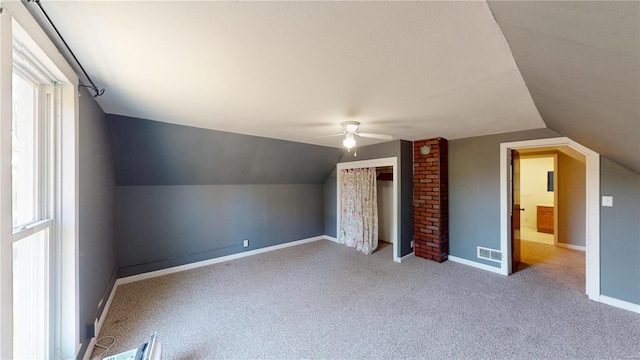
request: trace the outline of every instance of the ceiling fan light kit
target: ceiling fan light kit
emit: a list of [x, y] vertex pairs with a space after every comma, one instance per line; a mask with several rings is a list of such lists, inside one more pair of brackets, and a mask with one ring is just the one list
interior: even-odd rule
[[341, 134], [331, 135], [329, 136], [344, 136], [343, 146], [349, 150], [356, 146], [356, 136], [386, 140], [391, 140], [394, 138], [390, 135], [379, 134], [365, 133], [360, 133], [357, 131], [360, 125], [360, 123], [356, 121], [346, 121], [341, 123], [342, 128], [343, 132]]
[[344, 132], [348, 134], [356, 133], [357, 129], [358, 130], [360, 123], [356, 121], [346, 121], [342, 123], [341, 124], [342, 127]]
[[345, 138], [343, 141], [343, 146], [344, 146], [348, 149], [349, 149], [353, 148], [356, 144], [356, 141], [353, 134], [349, 133], [347, 133], [346, 135], [345, 133]]

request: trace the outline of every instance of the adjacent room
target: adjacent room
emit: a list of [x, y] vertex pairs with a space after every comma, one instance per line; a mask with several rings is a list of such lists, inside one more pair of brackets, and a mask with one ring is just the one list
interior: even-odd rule
[[517, 239], [520, 243], [520, 263], [515, 271], [525, 270], [530, 267], [547, 270], [549, 275], [569, 286], [582, 290], [586, 290], [586, 238], [585, 234], [586, 224], [586, 157], [567, 146], [560, 147], [532, 148], [519, 149], [517, 158], [519, 171], [514, 171], [513, 180], [519, 191], [514, 193], [514, 203], [518, 203], [519, 213], [514, 219], [518, 220], [519, 232]]
[[114, 359], [117, 354], [148, 359], [450, 358], [547, 359], [636, 358], [640, 352], [640, 1], [478, 1], [365, 2], [114, 1], [0, 0], [0, 359]]

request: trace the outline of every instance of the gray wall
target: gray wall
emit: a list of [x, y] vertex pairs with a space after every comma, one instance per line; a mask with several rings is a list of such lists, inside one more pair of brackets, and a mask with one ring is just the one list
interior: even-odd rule
[[559, 151], [558, 156], [558, 183], [557, 187], [558, 195], [558, 242], [568, 244], [582, 246], [586, 246], [586, 164], [579, 161]]
[[[325, 234], [325, 222], [324, 190], [327, 180], [344, 151], [340, 149], [176, 125], [141, 119], [113, 115], [109, 115], [109, 126], [114, 157], [117, 186], [116, 195], [117, 214], [115, 232], [118, 249], [118, 277], [127, 276], [318, 236]], [[249, 248], [241, 247], [243, 239], [249, 239]]]
[[108, 115], [115, 166], [117, 185], [201, 185], [224, 184], [316, 184], [324, 182], [344, 152], [343, 149], [305, 144], [288, 141], [203, 129], [115, 115]]
[[[450, 254], [462, 258], [496, 267], [498, 265], [476, 258], [476, 246], [500, 249], [499, 158], [499, 143], [540, 138], [558, 137], [557, 133], [547, 129], [527, 131], [455, 140], [449, 142]], [[601, 207], [601, 291], [604, 295], [640, 305], [640, 220], [640, 175], [633, 172], [604, 157], [601, 157], [601, 195], [614, 196], [614, 207]]]
[[[85, 326], [93, 322], [102, 312], [107, 298], [115, 284], [116, 252], [113, 234], [115, 181], [110, 145], [107, 131], [106, 116], [91, 95], [85, 89], [81, 90], [79, 122], [79, 317], [80, 337], [83, 344], [82, 354], [87, 345]], [[100, 308], [96, 308], [101, 300], [104, 300]]]
[[631, 171], [604, 157], [601, 157], [601, 196], [613, 196], [613, 207], [601, 207], [601, 294], [640, 305], [640, 175]]
[[336, 170], [334, 169], [324, 184], [324, 230], [326, 235], [336, 237], [337, 235], [336, 227], [337, 215], [337, 179]]
[[[398, 239], [400, 239], [398, 249], [400, 257], [409, 254], [413, 251], [410, 244], [413, 239], [413, 143], [405, 140], [397, 140], [384, 143], [362, 147], [357, 149], [357, 156], [354, 156], [354, 152], [346, 152], [339, 162], [347, 162], [367, 160], [390, 157], [398, 157], [399, 161], [398, 212]], [[331, 181], [335, 184], [336, 179], [333, 173], [325, 184], [325, 215], [331, 218], [325, 220], [325, 233], [330, 236], [336, 236], [337, 232], [336, 227], [336, 185], [332, 186], [328, 183]]]
[[499, 268], [499, 264], [477, 258], [477, 245], [500, 250], [500, 143], [541, 138], [558, 137], [557, 133], [549, 129], [539, 129], [534, 130], [452, 140], [448, 142], [449, 158], [449, 237], [450, 255]]
[[[247, 251], [316, 236], [324, 235], [323, 184], [283, 185], [203, 185], [171, 186], [119, 186], [116, 191], [117, 207], [117, 234], [119, 277], [126, 276]], [[249, 239], [249, 247], [242, 248], [243, 239]]]

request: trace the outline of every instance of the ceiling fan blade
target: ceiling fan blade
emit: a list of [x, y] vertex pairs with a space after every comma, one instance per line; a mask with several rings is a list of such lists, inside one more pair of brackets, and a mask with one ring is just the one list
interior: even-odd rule
[[333, 137], [342, 136], [346, 135], [344, 133], [339, 133], [339, 134], [323, 135], [325, 136], [314, 137], [307, 140], [312, 140], [326, 138]]
[[390, 135], [377, 134], [369, 133], [357, 133], [358, 136], [363, 137], [381, 139], [387, 140], [391, 140], [394, 138]]

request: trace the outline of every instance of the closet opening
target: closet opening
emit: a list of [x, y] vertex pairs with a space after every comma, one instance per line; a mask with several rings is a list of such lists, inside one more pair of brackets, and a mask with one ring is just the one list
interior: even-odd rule
[[399, 254], [400, 249], [398, 242], [400, 238], [398, 225], [399, 223], [398, 218], [399, 214], [398, 209], [399, 188], [398, 175], [398, 161], [396, 157], [357, 161], [337, 164], [337, 192], [337, 220], [336, 218], [337, 232], [340, 233], [342, 226], [342, 170], [369, 168], [375, 168], [376, 172], [375, 179], [378, 216], [378, 248], [389, 243], [393, 245], [393, 261], [397, 262], [401, 262]]

